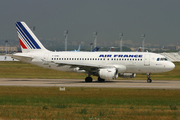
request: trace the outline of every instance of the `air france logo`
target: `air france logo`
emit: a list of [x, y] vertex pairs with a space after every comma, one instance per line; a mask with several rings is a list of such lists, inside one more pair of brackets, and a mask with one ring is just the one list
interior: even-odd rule
[[112, 55], [110, 54], [106, 55], [102, 54], [98, 56], [101, 57], [113, 57], [111, 56], [116, 57], [125, 57], [134, 58], [132, 57], [137, 58], [142, 58], [143, 55]]

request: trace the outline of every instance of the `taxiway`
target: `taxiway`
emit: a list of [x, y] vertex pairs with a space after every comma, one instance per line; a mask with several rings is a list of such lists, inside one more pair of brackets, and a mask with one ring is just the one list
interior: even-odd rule
[[80, 79], [24, 79], [6, 78], [0, 78], [0, 86], [22, 86], [41, 87], [54, 87], [52, 86], [61, 87], [95, 87], [118, 88], [133, 88], [158, 89], [180, 89], [180, 81], [176, 81], [158, 80], [153, 80], [153, 82], [148, 84], [146, 80], [117, 80], [101, 82], [97, 82], [95, 79], [94, 81], [90, 83], [86, 83], [84, 80]]

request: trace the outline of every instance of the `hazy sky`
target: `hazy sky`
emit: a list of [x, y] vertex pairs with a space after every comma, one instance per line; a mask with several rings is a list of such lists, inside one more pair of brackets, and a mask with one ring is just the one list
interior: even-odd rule
[[141, 36], [144, 32], [146, 35], [146, 43], [156, 43], [165, 45], [172, 44], [176, 44], [178, 40], [180, 43], [180, 0], [0, 0], [0, 40], [5, 39], [17, 39], [17, 34], [15, 28], [15, 21], [24, 21], [30, 26], [36, 26], [36, 30], [35, 33], [38, 38], [49, 39], [57, 38], [64, 41], [64, 31], [69, 30], [68, 41], [81, 41], [85, 40], [91, 42], [93, 41], [93, 32], [98, 31], [98, 41], [110, 41], [114, 42], [119, 40], [119, 33], [123, 32], [124, 34], [123, 40], [131, 40], [135, 42], [141, 43]]

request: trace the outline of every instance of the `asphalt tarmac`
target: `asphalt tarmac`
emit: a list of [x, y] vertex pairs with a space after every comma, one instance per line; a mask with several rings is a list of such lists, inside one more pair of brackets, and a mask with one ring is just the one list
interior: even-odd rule
[[147, 81], [145, 80], [115, 80], [102, 82], [98, 82], [97, 79], [90, 83], [86, 83], [83, 79], [24, 79], [6, 78], [0, 78], [0, 86], [21, 86], [40, 87], [86, 87], [107, 88], [128, 88], [153, 89], [180, 89], [180, 81], [176, 81], [160, 80], [153, 80], [152, 83], [147, 83]]

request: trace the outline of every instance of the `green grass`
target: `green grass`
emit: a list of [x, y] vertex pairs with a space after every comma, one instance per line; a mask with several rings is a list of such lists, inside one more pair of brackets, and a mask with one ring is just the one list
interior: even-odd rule
[[0, 87], [0, 118], [7, 119], [61, 119], [95, 119], [99, 118], [106, 119], [124, 119], [122, 118], [131, 119], [172, 119], [176, 118], [180, 119], [180, 109], [179, 111], [180, 103], [180, 90], [161, 90], [137, 89], [129, 89], [107, 88], [84, 88], [84, 91], [80, 88], [66, 88], [66, 91], [59, 91], [59, 87]]
[[[0, 62], [0, 78], [40, 78], [63, 79], [83, 79], [88, 76], [86, 75], [88, 74], [79, 73], [65, 72], [57, 71], [49, 69], [44, 69], [44, 68], [29, 64], [21, 62]], [[176, 65], [175, 69], [169, 72], [164, 73], [160, 73], [152, 74], [151, 77], [154, 80], [180, 80], [180, 73], [179, 75], [180, 68], [180, 64], [179, 62], [174, 64]], [[138, 75], [134, 78], [130, 78], [130, 79], [141, 80], [145, 80], [147, 79], [146, 74], [136, 74]], [[97, 79], [97, 77], [95, 76], [93, 76], [93, 79]], [[120, 79], [126, 79], [124, 78], [117, 78]]]
[[[91, 120], [100, 119], [163, 119], [180, 119], [180, 90], [163, 90], [135, 89], [129, 89], [107, 88], [66, 88], [66, 91], [59, 91], [59, 87], [9, 87], [0, 87], [0, 119], [58, 119], [62, 120], [67, 119], [93, 119]], [[83, 79], [88, 75], [80, 73], [73, 73], [56, 71], [39, 67], [21, 62], [0, 62], [0, 78], [39, 78], [68, 79]], [[151, 74], [152, 79], [157, 80], [180, 80], [180, 63], [176, 63], [176, 68], [168, 73]], [[132, 79], [146, 79], [146, 74], [137, 74], [137, 77]], [[96, 79], [97, 77], [92, 78]]]

